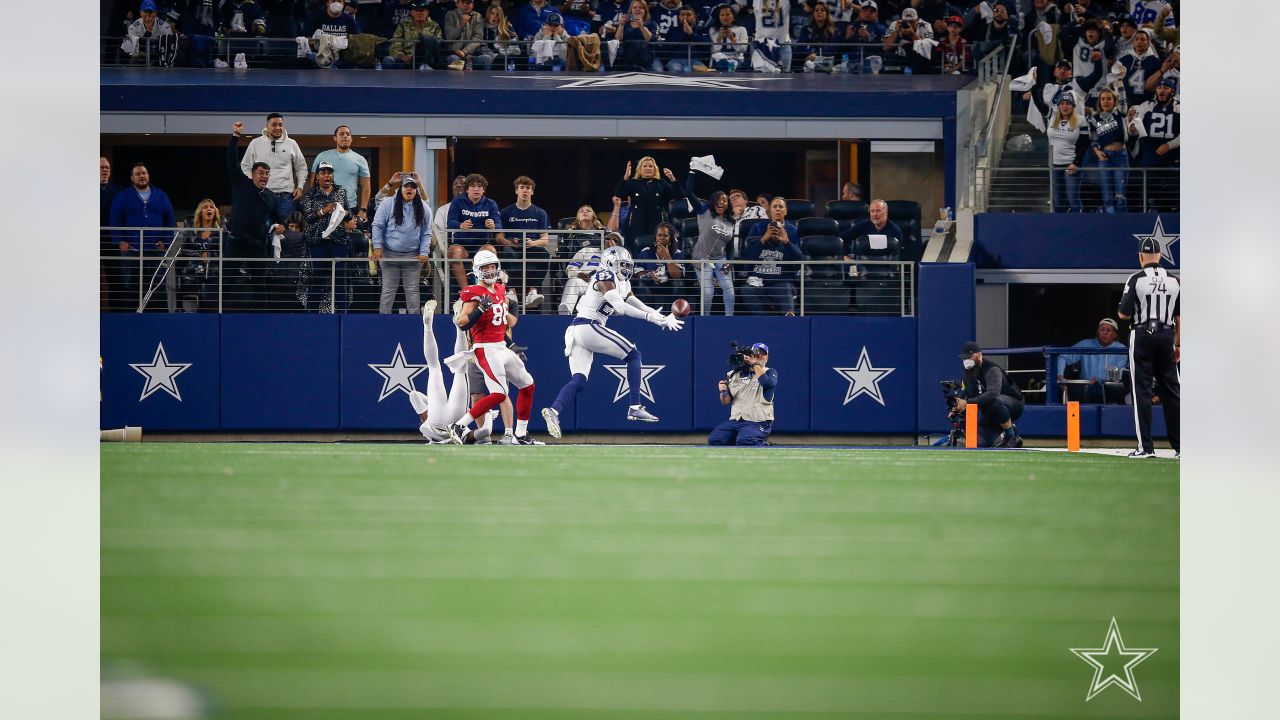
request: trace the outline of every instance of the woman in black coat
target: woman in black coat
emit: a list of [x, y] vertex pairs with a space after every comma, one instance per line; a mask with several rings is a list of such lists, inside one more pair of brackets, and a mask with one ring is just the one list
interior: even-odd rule
[[640, 235], [654, 234], [658, 225], [667, 220], [666, 213], [668, 203], [678, 197], [684, 197], [670, 168], [661, 170], [665, 180], [660, 176], [658, 164], [650, 155], [640, 158], [633, 177], [631, 161], [627, 163], [624, 177], [614, 190], [614, 195], [631, 204], [625, 223], [621, 229], [628, 249], [634, 254], [641, 248], [635, 247], [635, 238]]

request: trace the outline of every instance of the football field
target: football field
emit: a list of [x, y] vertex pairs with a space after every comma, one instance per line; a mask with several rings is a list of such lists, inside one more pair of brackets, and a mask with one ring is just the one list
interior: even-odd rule
[[[413, 444], [228, 444], [154, 443], [101, 446], [101, 646], [104, 679], [164, 681], [197, 699], [171, 716], [287, 720], [406, 720], [410, 718], [652, 720], [743, 718], [1172, 718], [1178, 716], [1178, 465], [1175, 461], [1027, 451], [899, 450], [637, 446], [456, 447]], [[1114, 684], [1086, 702], [1095, 671], [1070, 648], [1101, 648], [1113, 616], [1127, 646], [1159, 650], [1131, 670], [1141, 702]], [[1112, 654], [1104, 672], [1125, 676], [1126, 657]]]

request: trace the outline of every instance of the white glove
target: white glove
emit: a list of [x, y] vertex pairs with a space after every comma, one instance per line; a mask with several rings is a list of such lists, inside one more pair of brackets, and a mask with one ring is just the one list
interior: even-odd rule
[[660, 327], [665, 325], [665, 319], [660, 309], [646, 314], [645, 318], [647, 321]]
[[684, 322], [680, 319], [673, 315], [662, 316], [662, 321], [661, 325], [664, 329], [669, 330], [674, 332], [682, 329]]

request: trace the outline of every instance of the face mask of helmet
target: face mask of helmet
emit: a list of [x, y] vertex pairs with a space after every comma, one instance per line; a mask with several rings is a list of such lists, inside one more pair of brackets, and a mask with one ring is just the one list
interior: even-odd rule
[[499, 280], [501, 271], [498, 257], [494, 253], [487, 251], [481, 251], [476, 254], [473, 261], [473, 271], [476, 277], [477, 281], [487, 285], [491, 285]]
[[629, 280], [633, 273], [634, 267], [632, 259], [627, 251], [622, 248], [609, 248], [606, 252], [604, 257], [605, 265], [623, 280]]

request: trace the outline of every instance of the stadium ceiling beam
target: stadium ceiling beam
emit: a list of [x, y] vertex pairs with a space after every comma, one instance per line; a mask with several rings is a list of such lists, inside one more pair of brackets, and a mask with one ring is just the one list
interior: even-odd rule
[[[674, 139], [721, 139], [802, 140], [829, 139], [944, 140], [943, 118], [803, 118], [573, 117], [466, 115], [431, 116], [411, 115], [308, 114], [292, 113], [287, 121], [291, 135], [330, 134], [337, 124], [349, 124], [361, 135], [491, 138], [576, 138], [629, 139], [659, 137]], [[102, 112], [100, 132], [106, 134], [224, 135], [235, 120], [246, 120], [245, 113], [223, 114], [159, 112]]]

